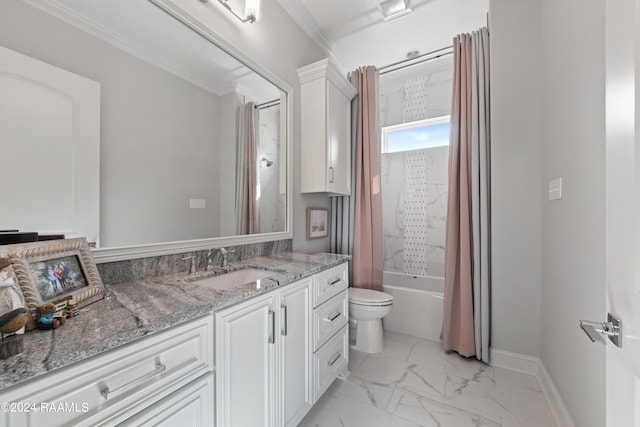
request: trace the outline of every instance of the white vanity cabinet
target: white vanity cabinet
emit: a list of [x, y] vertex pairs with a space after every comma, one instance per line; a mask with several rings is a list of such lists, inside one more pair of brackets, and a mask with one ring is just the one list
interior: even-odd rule
[[326, 59], [298, 69], [298, 73], [301, 85], [302, 168], [304, 172], [301, 177], [301, 192], [306, 193], [325, 192], [334, 195], [350, 195], [351, 191], [351, 101], [357, 94], [355, 87]]
[[213, 349], [213, 316], [211, 315], [166, 330], [54, 372], [0, 392], [0, 401], [15, 404], [15, 412], [4, 411], [0, 416], [0, 425], [16, 427], [29, 426], [59, 426], [63, 425], [86, 426], [143, 425], [147, 422], [156, 425], [177, 425], [172, 421], [177, 416], [198, 421], [199, 425], [213, 425], [214, 412]]
[[347, 374], [349, 350], [348, 333], [348, 264], [345, 263], [314, 275], [313, 292], [313, 355], [312, 370], [314, 389], [314, 403], [318, 400], [336, 378]]
[[216, 412], [217, 426], [295, 426], [312, 406], [312, 395], [310, 371], [310, 341], [311, 277], [235, 306], [216, 313], [216, 389], [218, 398]]

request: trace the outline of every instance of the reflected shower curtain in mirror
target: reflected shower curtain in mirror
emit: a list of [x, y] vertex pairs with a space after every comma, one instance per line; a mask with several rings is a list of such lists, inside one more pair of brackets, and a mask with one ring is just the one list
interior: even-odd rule
[[249, 102], [239, 109], [238, 140], [237, 151], [236, 210], [238, 214], [238, 234], [255, 234], [260, 232], [259, 221], [259, 205], [258, 201], [259, 195], [258, 162], [257, 158], [259, 139], [259, 112], [253, 102]]
[[448, 206], [446, 233], [445, 276], [445, 301], [442, 337], [445, 350], [453, 350], [464, 356], [473, 356], [485, 362], [489, 362], [490, 278], [490, 175], [489, 46], [489, 35], [486, 27], [472, 33], [459, 35], [454, 40], [454, 76], [449, 153]]

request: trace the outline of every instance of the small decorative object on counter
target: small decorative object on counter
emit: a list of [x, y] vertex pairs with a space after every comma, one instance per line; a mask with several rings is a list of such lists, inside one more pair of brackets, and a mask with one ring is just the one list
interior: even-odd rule
[[56, 306], [52, 303], [45, 303], [37, 308], [37, 327], [40, 329], [56, 329], [60, 326], [64, 325], [65, 321], [65, 317], [58, 313], [56, 313]]
[[18, 283], [9, 260], [5, 258], [0, 258], [0, 359], [4, 359], [23, 352], [23, 336], [28, 319], [28, 315], [21, 294], [17, 289]]
[[66, 310], [66, 316], [67, 318], [71, 318], [77, 316], [79, 313], [78, 305], [76, 300], [72, 298], [68, 301], [68, 302]]

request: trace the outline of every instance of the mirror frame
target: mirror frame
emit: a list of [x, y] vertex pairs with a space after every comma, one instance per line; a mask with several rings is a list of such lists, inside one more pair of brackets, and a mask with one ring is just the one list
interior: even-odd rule
[[241, 235], [140, 245], [93, 249], [92, 254], [96, 263], [102, 263], [201, 250], [227, 246], [234, 246], [288, 239], [293, 239], [292, 222], [293, 207], [292, 202], [292, 148], [293, 88], [265, 67], [245, 55], [198, 20], [182, 9], [170, 0], [147, 0], [236, 59], [273, 84], [286, 94], [286, 107], [280, 111], [286, 111], [287, 119], [286, 126], [284, 130], [286, 155], [286, 192], [286, 231], [266, 233], [251, 235]]

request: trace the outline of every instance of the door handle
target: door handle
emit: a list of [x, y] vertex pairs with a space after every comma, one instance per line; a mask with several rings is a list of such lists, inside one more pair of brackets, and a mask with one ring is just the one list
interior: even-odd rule
[[281, 308], [283, 310], [284, 322], [283, 329], [281, 333], [281, 335], [286, 336], [288, 335], [288, 309], [286, 305], [282, 303]]
[[584, 320], [580, 320], [579, 324], [581, 328], [593, 342], [597, 342], [603, 344], [607, 342], [603, 339], [603, 335], [608, 337], [613, 344], [620, 348], [622, 347], [622, 321], [616, 316], [609, 313], [607, 322], [596, 322]]
[[330, 177], [329, 183], [333, 183], [334, 181], [334, 169], [331, 165], [331, 167], [329, 167]]
[[268, 343], [270, 344], [274, 344], [275, 342], [275, 312], [271, 310], [270, 309], [268, 313], [270, 324], [270, 334], [268, 339]]

